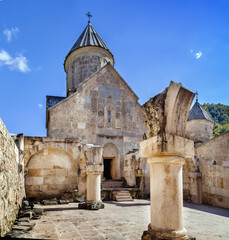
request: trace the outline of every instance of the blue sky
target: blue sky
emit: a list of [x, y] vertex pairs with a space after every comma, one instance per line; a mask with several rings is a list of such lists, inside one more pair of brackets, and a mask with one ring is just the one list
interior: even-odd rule
[[60, 0], [0, 0], [0, 116], [11, 133], [23, 133], [28, 136], [46, 136], [45, 121], [46, 106], [45, 105], [46, 95], [66, 96], [66, 78], [63, 66], [65, 57], [87, 24], [87, 19], [85, 15], [89, 10], [92, 14], [92, 25], [102, 38], [113, 54], [115, 59], [115, 68], [137, 94], [140, 102], [142, 104], [168, 86], [171, 80], [182, 83], [186, 87], [193, 91], [199, 91], [199, 103], [220, 103], [229, 105], [229, 33], [228, 29], [229, 23], [229, 0], [224, 0], [137, 0], [96, 1]]

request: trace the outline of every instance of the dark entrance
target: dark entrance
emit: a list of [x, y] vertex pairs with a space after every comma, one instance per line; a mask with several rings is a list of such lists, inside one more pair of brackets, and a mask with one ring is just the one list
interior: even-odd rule
[[112, 179], [111, 176], [111, 165], [112, 159], [104, 159], [104, 178], [107, 180]]

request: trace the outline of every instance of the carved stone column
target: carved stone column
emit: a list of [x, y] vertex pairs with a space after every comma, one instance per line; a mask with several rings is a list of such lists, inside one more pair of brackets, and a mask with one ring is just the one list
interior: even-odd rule
[[102, 158], [102, 148], [98, 146], [90, 145], [89, 144], [84, 146], [85, 155], [86, 163], [86, 180], [87, 194], [85, 203], [83, 203], [79, 204], [79, 208], [81, 208], [93, 210], [97, 210], [101, 208], [104, 208], [104, 204], [102, 204], [101, 197], [101, 175], [103, 171]]
[[187, 156], [194, 157], [194, 141], [185, 138], [185, 132], [188, 113], [194, 96], [192, 92], [182, 86], [182, 84], [171, 82], [169, 87], [143, 105], [145, 122], [147, 127], [146, 135], [148, 139], [140, 143], [140, 157], [146, 157], [150, 166], [150, 188], [151, 208], [150, 213], [151, 217], [151, 221], [148, 227], [148, 231], [145, 231], [142, 236], [142, 240], [153, 240], [174, 239], [178, 240], [185, 239], [194, 239], [188, 237], [183, 225], [183, 190], [182, 167]]
[[[185, 162], [185, 154], [192, 154], [193, 148], [193, 141], [177, 136], [168, 134], [153, 137], [140, 143], [140, 155], [148, 158], [148, 162], [150, 166], [150, 184], [151, 206], [151, 222], [148, 227], [148, 231], [145, 231], [142, 237], [142, 240], [157, 239], [189, 239], [183, 225], [183, 215], [182, 208], [183, 210], [182, 166]], [[162, 153], [161, 148], [165, 148]]]
[[[103, 171], [103, 165], [89, 165], [87, 169], [87, 196], [86, 201], [87, 205], [95, 205], [97, 204], [98, 206], [102, 204], [101, 197], [101, 175]], [[101, 208], [100, 206], [99, 208]]]

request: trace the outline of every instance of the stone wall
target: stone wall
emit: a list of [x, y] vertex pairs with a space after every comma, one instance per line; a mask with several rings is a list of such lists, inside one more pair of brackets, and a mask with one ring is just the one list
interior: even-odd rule
[[85, 47], [71, 53], [68, 57], [65, 63], [65, 68], [67, 76], [67, 89], [68, 95], [75, 91], [79, 84], [88, 78], [93, 74], [96, 72], [108, 62], [110, 62], [113, 66], [113, 56], [107, 51], [101, 48], [89, 46], [90, 47]]
[[115, 179], [120, 179], [123, 175], [123, 163], [124, 155], [130, 151], [130, 150], [137, 149], [145, 131], [145, 127], [141, 107], [138, 102], [138, 98], [109, 63], [108, 65], [81, 85], [80, 86], [75, 93], [53, 107], [50, 108], [48, 112], [48, 122], [47, 127], [48, 137], [57, 138], [77, 138], [80, 142], [96, 144], [103, 147], [107, 144], [114, 144], [118, 150], [115, 166], [116, 166], [116, 170]]
[[202, 203], [202, 194], [201, 177], [202, 175], [199, 169], [198, 164], [198, 159], [195, 158], [197, 157], [187, 157], [185, 161], [185, 163], [183, 167], [183, 199], [189, 202], [200, 204]]
[[131, 187], [135, 187], [139, 188], [141, 193], [149, 194], [149, 183], [150, 173], [148, 164], [146, 158], [139, 157], [139, 151], [136, 151], [125, 155], [124, 160], [124, 177], [126, 181], [127, 186]]
[[195, 153], [199, 160], [199, 169], [202, 174], [202, 199], [203, 203], [205, 203], [216, 206], [227, 208], [229, 208], [229, 146], [229, 131], [199, 146], [195, 149]]
[[[23, 135], [15, 136], [15, 140], [10, 135], [1, 119], [0, 120], [0, 182], [1, 186], [0, 193], [0, 224], [1, 236], [4, 236], [6, 232], [10, 230], [12, 224], [15, 220], [19, 209], [22, 203], [22, 199], [25, 197], [24, 180], [23, 150]], [[18, 144], [16, 146], [15, 142]]]
[[187, 121], [186, 132], [186, 137], [193, 140], [196, 144], [205, 142], [209, 140], [213, 137], [213, 127], [214, 123], [204, 119], [195, 119]]
[[[25, 169], [26, 175], [25, 180], [26, 192], [28, 198], [43, 199], [48, 199], [56, 197], [60, 199], [66, 195], [77, 192], [77, 189], [79, 195], [87, 195], [87, 166], [94, 163], [96, 157], [93, 155], [94, 145], [90, 144], [82, 144], [76, 139], [57, 139], [42, 137], [25, 137]], [[96, 163], [102, 165], [102, 162]]]
[[145, 124], [147, 128], [146, 137], [147, 138], [153, 137], [154, 136], [165, 132], [165, 128], [166, 122], [164, 114], [165, 112], [165, 106], [164, 102], [167, 95], [167, 89], [168, 91], [167, 87], [163, 92], [150, 99], [142, 106], [144, 119]]
[[26, 193], [28, 198], [45, 199], [56, 197], [61, 197], [61, 194], [65, 191], [71, 191], [75, 190], [78, 186], [78, 174], [80, 146], [77, 141], [73, 140], [63, 140], [51, 139], [39, 137], [25, 137], [25, 160], [26, 178], [25, 176]]

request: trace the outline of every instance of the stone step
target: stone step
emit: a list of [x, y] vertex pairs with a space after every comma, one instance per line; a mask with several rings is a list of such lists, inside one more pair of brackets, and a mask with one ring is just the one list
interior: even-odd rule
[[112, 192], [117, 196], [127, 196], [125, 195], [129, 196], [130, 196], [130, 195], [129, 191], [119, 191], [117, 192]]
[[132, 197], [131, 196], [125, 197], [127, 196], [116, 196], [116, 201], [119, 202], [133, 201]]
[[118, 202], [120, 202], [133, 201], [133, 200], [132, 196], [131, 196], [129, 191], [125, 190], [121, 190], [123, 191], [114, 191], [113, 193], [114, 199]]

